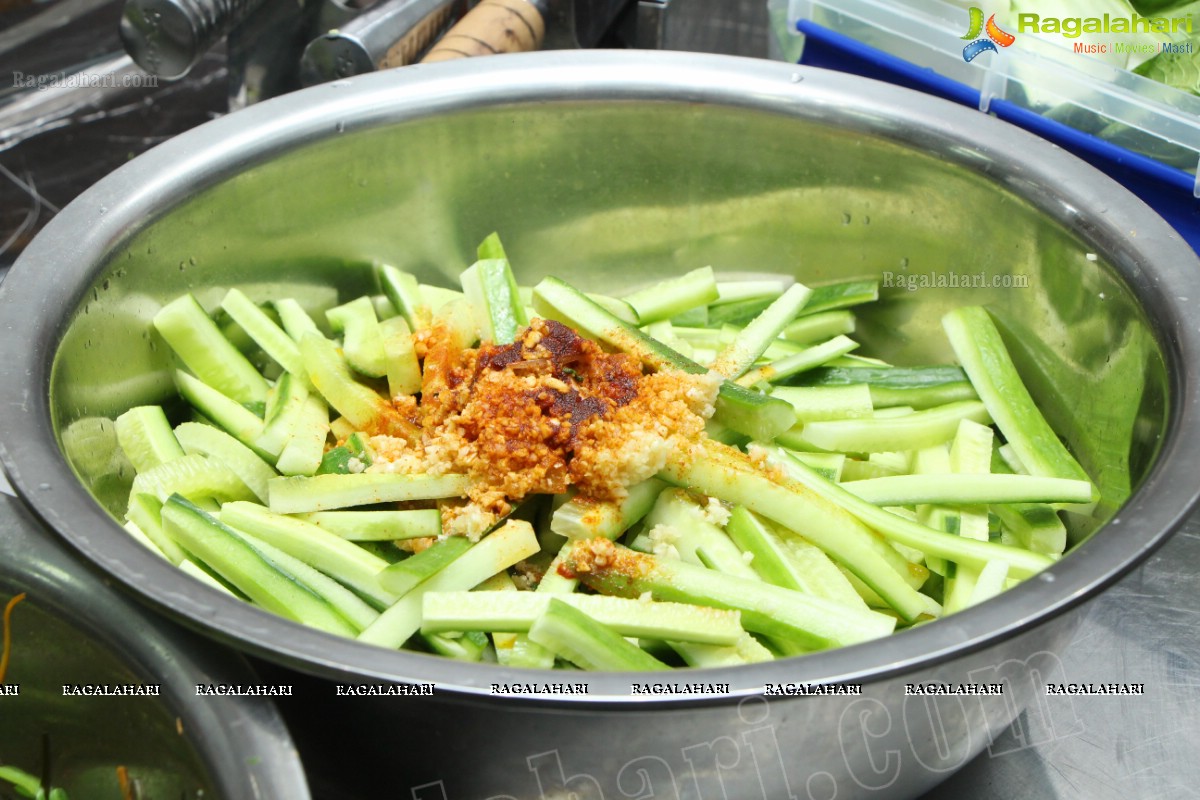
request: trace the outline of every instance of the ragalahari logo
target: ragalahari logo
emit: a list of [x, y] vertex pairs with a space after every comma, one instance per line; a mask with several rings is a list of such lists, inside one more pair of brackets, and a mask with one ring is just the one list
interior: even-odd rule
[[985, 51], [998, 52], [997, 47], [1007, 47], [1014, 43], [1015, 37], [1011, 34], [1001, 29], [996, 23], [994, 14], [988, 17], [985, 25], [983, 11], [977, 7], [971, 7], [969, 27], [967, 32], [961, 39], [970, 41], [963, 49], [964, 61], [969, 62]]

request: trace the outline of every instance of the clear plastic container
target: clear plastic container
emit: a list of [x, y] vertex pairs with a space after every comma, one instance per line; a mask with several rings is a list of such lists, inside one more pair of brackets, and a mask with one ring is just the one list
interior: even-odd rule
[[[1118, 179], [1130, 186], [1125, 172], [1174, 189], [1171, 200], [1177, 204], [1179, 189], [1200, 198], [1200, 98], [1032, 35], [1017, 33], [1015, 43], [966, 62], [963, 51], [969, 19], [967, 8], [939, 0], [769, 0], [773, 31], [772, 54], [778, 58], [878, 77], [969, 104], [1026, 127], [1069, 148], [1104, 168], [1106, 164], [1119, 168]], [[1200, 242], [1200, 219], [1193, 221]], [[1196, 210], [1175, 210], [1190, 217]]]

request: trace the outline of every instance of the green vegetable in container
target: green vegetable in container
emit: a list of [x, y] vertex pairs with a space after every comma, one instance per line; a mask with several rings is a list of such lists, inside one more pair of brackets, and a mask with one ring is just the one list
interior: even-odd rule
[[709, 267], [623, 294], [586, 294], [557, 276], [520, 288], [495, 234], [463, 274], [463, 293], [427, 285], [390, 266], [379, 266], [381, 297], [346, 298], [330, 310], [331, 339], [294, 302], [274, 301], [283, 325], [233, 289], [226, 299], [276, 378], [257, 373], [192, 298], [169, 302], [154, 322], [179, 357], [178, 388], [203, 421], [170, 420], [162, 408], [134, 409], [117, 420], [117, 438], [136, 468], [126, 526], [145, 544], [212, 585], [296, 622], [384, 647], [419, 649], [454, 658], [527, 666], [633, 670], [749, 663], [871, 640], [974, 604], [1047, 567], [1063, 554], [1061, 511], [1090, 512], [1096, 487], [1033, 404], [985, 308], [957, 308], [944, 321], [960, 365], [892, 366], [858, 353], [854, 314], [879, 296], [871, 280], [807, 287], [789, 279], [720, 282]]

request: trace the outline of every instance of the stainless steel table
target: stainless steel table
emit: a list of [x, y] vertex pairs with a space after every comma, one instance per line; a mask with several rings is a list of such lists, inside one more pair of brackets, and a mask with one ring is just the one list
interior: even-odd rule
[[[1109, 591], [1077, 612], [1083, 617], [1075, 639], [1062, 660], [1062, 681], [1078, 683], [1142, 683], [1146, 692], [1140, 696], [1081, 696], [1048, 698], [1045, 706], [1026, 713], [982, 754], [930, 795], [931, 800], [1004, 798], [1110, 800], [1200, 798], [1200, 570], [1200, 515], [1195, 515], [1163, 549]], [[0, 141], [0, 276], [28, 237], [77, 193], [128, 157], [219, 112], [225, 96], [223, 67], [218, 53], [187, 82], [120, 97], [117, 107], [101, 110], [82, 107], [73, 112], [70, 124], [49, 123], [20, 143]], [[672, 0], [667, 42], [676, 48], [764, 56], [766, 47], [765, 0]], [[804, 787], [796, 787], [799, 799], [809, 796]], [[6, 126], [0, 108], [0, 135]]]

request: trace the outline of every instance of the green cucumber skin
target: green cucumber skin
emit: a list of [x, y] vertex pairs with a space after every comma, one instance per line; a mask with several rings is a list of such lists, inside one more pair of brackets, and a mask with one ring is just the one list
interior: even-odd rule
[[716, 300], [719, 295], [714, 273], [711, 267], [703, 267], [619, 298], [635, 311], [638, 326], [668, 319], [693, 308], [705, 306]]
[[195, 453], [212, 458], [232, 469], [260, 501], [266, 501], [268, 481], [276, 476], [275, 470], [254, 451], [227, 433], [215, 427], [193, 422], [184, 422], [175, 428], [176, 439], [187, 453]]
[[507, 260], [507, 255], [501, 239], [497, 231], [493, 231], [481, 241], [477, 248], [477, 259], [481, 260], [488, 259], [500, 259]]
[[268, 482], [269, 506], [274, 513], [289, 514], [322, 511], [391, 502], [428, 499], [440, 499], [466, 496], [469, 480], [467, 476], [454, 474], [438, 476], [379, 473], [339, 474], [305, 477], [280, 477]]
[[[563, 281], [547, 277], [534, 289], [534, 303], [539, 312], [573, 325], [603, 342], [639, 358], [653, 369], [671, 367], [695, 374], [707, 374], [706, 368], [684, 357], [630, 325], [622, 322]], [[730, 381], [723, 381], [715, 405], [714, 419], [752, 438], [768, 441], [795, 424], [795, 415], [790, 405], [737, 385]]]
[[933, 529], [900, 516], [859, 498], [839, 485], [830, 482], [802, 463], [797, 463], [790, 478], [810, 491], [838, 505], [886, 538], [924, 552], [927, 557], [933, 556], [955, 561], [964, 561], [982, 568], [990, 560], [1001, 560], [1009, 563], [1014, 576], [1024, 578], [1034, 575], [1052, 564], [1054, 560], [1044, 555], [991, 542], [980, 542]]
[[917, 410], [965, 400], [978, 400], [978, 395], [961, 367], [946, 366], [924, 367], [831, 367], [825, 366], [797, 376], [788, 382], [793, 385], [812, 386], [836, 386], [856, 384], [868, 384], [874, 407], [911, 406]]
[[[357, 594], [343, 584], [312, 566], [263, 540], [239, 530], [238, 535], [284, 572], [293, 576], [326, 602], [353, 627], [355, 635], [378, 618], [379, 612]], [[202, 575], [208, 575], [200, 570]]]
[[801, 487], [782, 484], [758, 472], [747, 457], [730, 453], [726, 458], [697, 458], [689, 465], [671, 463], [661, 476], [678, 484], [747, 508], [785, 527], [796, 525], [802, 527], [800, 533], [853, 572], [882, 597], [908, 621], [913, 621], [930, 611], [930, 601], [906, 581], [905, 577], [893, 567], [884, 554], [893, 555], [894, 551], [873, 531], [836, 504]]
[[815, 368], [831, 360], [847, 354], [858, 347], [858, 343], [843, 335], [831, 339], [812, 346], [796, 354], [785, 356], [768, 364], [748, 371], [738, 379], [739, 385], [750, 386], [760, 382], [781, 383], [797, 375]]
[[175, 384], [180, 394], [195, 409], [207, 419], [262, 455], [262, 451], [255, 443], [264, 430], [263, 422], [255, 413], [209, 386], [197, 378], [183, 371], [176, 371], [175, 376]]
[[228, 467], [199, 454], [186, 454], [181, 457], [138, 474], [134, 479], [130, 495], [146, 494], [153, 495], [162, 504], [173, 494], [178, 494], [193, 502], [202, 498], [214, 498], [221, 502], [235, 500], [252, 500], [255, 493]]
[[650, 512], [658, 496], [668, 484], [654, 477], [629, 488], [626, 498], [620, 501], [598, 501], [583, 503], [573, 499], [556, 509], [551, 519], [550, 527], [552, 531], [570, 539], [592, 538], [599, 536], [610, 539], [616, 539]]
[[753, 554], [752, 567], [764, 581], [780, 587], [800, 591], [805, 591], [801, 581], [788, 564], [786, 557], [760, 521], [753, 518], [751, 511], [740, 505], [733, 509], [729, 523], [726, 529], [733, 542], [742, 550]]
[[1019, 542], [1028, 550], [1056, 557], [1063, 554], [1067, 545], [1067, 532], [1064, 524], [1053, 507], [1042, 504], [995, 505], [994, 510], [1006, 528], [1014, 534]]
[[503, 345], [514, 342], [518, 333], [529, 324], [513, 273], [507, 260], [502, 258], [482, 258], [465, 271], [461, 277], [464, 295], [472, 307], [476, 321], [477, 332], [481, 340]]
[[394, 511], [334, 511], [301, 513], [296, 516], [334, 533], [350, 541], [389, 541], [440, 536], [442, 532], [440, 512], [436, 509], [418, 509]]
[[778, 295], [767, 297], [750, 298], [709, 305], [708, 322], [709, 326], [716, 326], [728, 324], [743, 325], [751, 321], [764, 311]]
[[258, 538], [342, 582], [379, 607], [384, 607], [396, 601], [397, 597], [380, 586], [378, 579], [379, 572], [388, 566], [387, 562], [358, 546], [303, 520], [270, 512], [267, 508], [251, 502], [231, 502], [223, 505], [218, 515], [220, 522], [233, 529], [243, 531]]
[[[854, 611], [832, 602], [761, 582], [718, 573], [699, 567], [642, 554], [635, 554], [642, 562], [634, 574], [582, 572], [577, 576], [587, 585], [601, 593], [636, 598], [649, 591], [654, 600], [708, 606], [740, 612], [742, 625], [747, 630], [795, 642], [807, 648], [821, 649], [854, 643], [887, 635], [894, 629], [895, 619], [875, 612]], [[589, 543], [576, 543], [573, 548], [586, 547]]]
[[532, 526], [522, 521], [510, 520], [498, 529], [489, 534], [446, 568], [424, 581], [383, 612], [378, 620], [359, 634], [357, 640], [391, 648], [399, 648], [420, 629], [423, 594], [429, 591], [446, 591], [471, 589], [501, 571], [539, 552], [540, 546]]
[[283, 617], [344, 636], [354, 636], [354, 630], [344, 618], [312, 591], [281, 571], [230, 528], [178, 495], [168, 498], [163, 508], [163, 519], [166, 530], [183, 548], [215, 571], [258, 605]]
[[531, 626], [529, 633], [530, 641], [585, 669], [611, 671], [655, 671], [670, 670], [668, 666], [585, 614], [553, 597], [546, 612]]
[[954, 309], [943, 317], [943, 326], [955, 352], [997, 426], [1027, 469], [1035, 475], [1083, 480], [1091, 480], [1086, 472], [1068, 451], [1039, 410], [1020, 377], [995, 324], [986, 309], [977, 306]]
[[901, 506], [928, 503], [943, 505], [987, 505], [997, 503], [1054, 503], [1085, 504], [1091, 501], [1091, 482], [1066, 479], [1016, 475], [977, 475], [952, 473], [937, 475], [899, 475], [841, 483], [842, 487], [859, 497], [880, 506]]
[[223, 308], [264, 352], [283, 368], [285, 372], [304, 375], [303, 361], [295, 341], [257, 305], [238, 289], [232, 287], [227, 293], [221, 304]]
[[568, 604], [616, 631], [622, 636], [728, 646], [736, 644], [744, 634], [738, 612], [702, 606], [655, 602], [645, 603], [639, 599], [596, 595], [525, 592], [507, 592], [497, 596], [478, 591], [429, 592], [424, 596], [422, 631], [435, 633], [463, 630], [484, 630], [513, 633], [527, 633], [530, 627], [555, 599]]
[[800, 344], [807, 345], [827, 338], [855, 333], [857, 325], [853, 313], [845, 310], [836, 310], [803, 315], [789, 325], [780, 336], [786, 340]]
[[960, 367], [938, 365], [927, 367], [825, 367], [813, 370], [796, 383], [806, 386], [844, 386], [856, 383], [862, 383], [894, 389], [927, 389], [931, 387], [957, 383], [968, 383], [967, 373]]
[[806, 424], [803, 430], [803, 437], [826, 450], [849, 452], [889, 452], [919, 449], [952, 439], [961, 420], [966, 419], [982, 424], [991, 422], [985, 405], [978, 401], [963, 401], [891, 418], [818, 421]]
[[[802, 387], [776, 387], [771, 395], [789, 403], [796, 414], [798, 420], [802, 425], [814, 422], [847, 419], [867, 419], [872, 417], [874, 410], [869, 387], [863, 384], [851, 384], [840, 386]], [[799, 432], [803, 436], [803, 426]]]
[[381, 287], [398, 314], [406, 321], [411, 328], [416, 329], [422, 324], [422, 309], [428, 310], [428, 306], [415, 277], [391, 265], [381, 264], [377, 266], [377, 274]]
[[250, 404], [265, 402], [268, 391], [267, 381], [241, 352], [228, 341], [212, 319], [203, 309], [193, 295], [186, 294], [167, 304], [154, 317], [153, 325], [187, 367], [203, 382], [239, 403]]
[[[410, 557], [384, 568], [378, 575], [378, 580], [381, 586], [398, 597], [402, 596], [430, 577], [443, 569], [468, 551], [473, 544], [464, 537], [453, 536], [438, 541], [426, 549]], [[451, 630], [463, 630], [462, 627]]]
[[879, 282], [875, 280], [856, 280], [813, 287], [812, 295], [802, 312], [805, 316], [859, 305], [878, 300], [879, 294]]
[[301, 341], [300, 346], [309, 374], [310, 381], [328, 404], [359, 430], [369, 430], [395, 410], [371, 388], [357, 382], [344, 358], [337, 352], [335, 343], [317, 334], [306, 334]]
[[324, 461], [324, 450], [330, 431], [329, 410], [320, 395], [312, 394], [305, 397], [291, 424], [286, 440], [275, 463], [278, 472], [286, 476], [310, 476], [319, 470]]
[[812, 290], [802, 284], [797, 283], [792, 285], [776, 300], [742, 330], [734, 338], [717, 356], [710, 368], [731, 380], [741, 377], [778, 337], [783, 330], [801, 311], [812, 295]]
[[178, 565], [187, 559], [187, 555], [163, 529], [161, 516], [163, 503], [152, 494], [138, 493], [131, 493], [126, 514], [126, 518], [140, 529], [147, 538], [173, 563]]
[[308, 334], [323, 335], [319, 327], [310, 315], [296, 300], [289, 298], [284, 298], [273, 301], [273, 305], [280, 318], [281, 323], [286, 333], [298, 344], [303, 337]]

